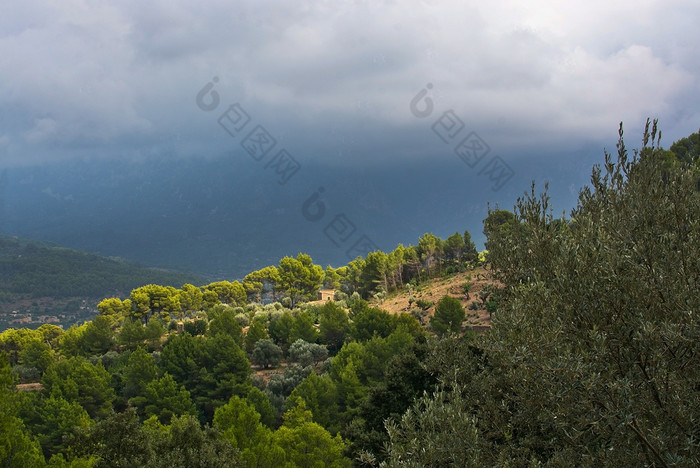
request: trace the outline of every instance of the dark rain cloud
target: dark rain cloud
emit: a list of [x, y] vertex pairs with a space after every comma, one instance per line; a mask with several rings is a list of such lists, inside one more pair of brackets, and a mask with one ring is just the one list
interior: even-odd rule
[[[0, 16], [0, 166], [28, 164], [73, 157], [147, 157], [169, 151], [184, 156], [210, 156], [225, 152], [230, 144], [216, 124], [216, 116], [199, 110], [193, 100], [197, 92], [216, 75], [223, 107], [237, 101], [303, 158], [346, 163], [350, 151], [355, 162], [368, 158], [426, 158], [437, 147], [429, 127], [442, 112], [451, 109], [502, 154], [595, 142], [609, 147], [620, 119], [636, 130], [647, 116], [661, 117], [666, 143], [698, 129], [700, 66], [695, 58], [700, 34], [693, 19], [700, 16], [700, 4], [694, 1], [610, 1], [532, 2], [501, 1], [491, 2], [412, 1], [400, 2], [324, 1], [298, 3], [262, 1], [192, 3], [183, 1], [49, 2], [29, 0], [5, 5]], [[429, 119], [419, 120], [409, 112], [408, 102], [429, 82], [436, 113]]]

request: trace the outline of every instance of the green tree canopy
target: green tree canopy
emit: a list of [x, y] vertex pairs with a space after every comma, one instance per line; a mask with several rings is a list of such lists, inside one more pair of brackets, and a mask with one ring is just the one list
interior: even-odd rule
[[285, 414], [284, 423], [273, 435], [273, 442], [283, 449], [285, 456], [285, 467], [304, 466], [320, 466], [337, 468], [351, 466], [351, 461], [343, 456], [345, 444], [340, 435], [333, 437], [322, 426], [313, 422], [311, 412], [307, 410], [304, 401], [300, 398], [294, 400], [293, 405]]
[[0, 465], [10, 468], [21, 468], [33, 466], [42, 466], [44, 461], [39, 443], [31, 438], [21, 419], [17, 417], [17, 406], [15, 398], [14, 380], [6, 352], [0, 352]]
[[55, 361], [55, 353], [51, 347], [44, 341], [32, 340], [26, 344], [19, 354], [19, 363], [25, 366], [37, 368], [42, 374]]
[[125, 317], [131, 313], [131, 301], [128, 299], [124, 301], [117, 298], [107, 298], [98, 303], [97, 307], [100, 314], [109, 318], [111, 326], [114, 326], [123, 321]]
[[15, 365], [19, 362], [21, 352], [26, 348], [29, 343], [39, 341], [39, 342], [43, 341], [42, 336], [38, 331], [27, 329], [15, 329], [11, 328], [0, 333], [0, 351], [6, 353], [11, 365]]
[[53, 396], [45, 397], [37, 393], [29, 393], [23, 405], [22, 416], [23, 421], [37, 438], [41, 446], [44, 455], [47, 460], [57, 453], [65, 452], [68, 448], [68, 439], [76, 429], [89, 427], [93, 422], [86, 411], [76, 402], [70, 402], [59, 396]]
[[330, 265], [327, 266], [324, 272], [323, 287], [327, 289], [340, 289], [340, 280], [341, 278], [337, 271]]
[[242, 327], [236, 319], [234, 309], [231, 307], [223, 305], [217, 305], [209, 310], [207, 313], [209, 320], [208, 333], [210, 336], [214, 336], [220, 333], [226, 334], [232, 337], [237, 344], [242, 345]]
[[115, 342], [114, 333], [111, 327], [112, 321], [106, 315], [99, 315], [89, 322], [88, 322], [83, 333], [80, 345], [84, 354], [88, 356], [93, 355], [99, 355], [103, 354], [112, 348]]
[[489, 333], [481, 339], [479, 349], [453, 356], [455, 346], [441, 348], [429, 361], [443, 369], [439, 373], [443, 388], [421, 399], [400, 421], [390, 425], [391, 446], [389, 467], [413, 463], [442, 466], [457, 462], [465, 466], [695, 466], [700, 458], [695, 422], [700, 416], [700, 367], [695, 364], [700, 353], [700, 331], [694, 311], [700, 310], [700, 262], [700, 199], [696, 168], [685, 165], [668, 166], [660, 156], [655, 123], [645, 131], [643, 149], [630, 158], [620, 134], [616, 159], [606, 153], [604, 167], [594, 167], [590, 185], [581, 190], [571, 221], [552, 219], [547, 193], [537, 196], [533, 189], [518, 200], [514, 216], [502, 225], [518, 226], [518, 231], [488, 244], [493, 266], [505, 282], [506, 293]]
[[122, 327], [117, 336], [117, 340], [119, 344], [131, 350], [136, 349], [140, 344], [141, 346], [146, 338], [145, 328], [140, 320], [132, 320], [128, 318], [124, 320]]
[[157, 285], [153, 284], [149, 284], [135, 289], [131, 291], [130, 298], [132, 306], [131, 316], [136, 319], [141, 320], [145, 325], [154, 314], [165, 320], [169, 320], [171, 316], [181, 316], [180, 294], [175, 288]]
[[700, 133], [694, 133], [689, 136], [681, 139], [675, 142], [670, 146], [670, 150], [680, 162], [690, 164], [697, 164], [697, 162], [700, 157]]
[[518, 223], [515, 216], [511, 211], [498, 209], [489, 212], [488, 216], [483, 221], [484, 227], [483, 232], [486, 237], [485, 248], [490, 251], [493, 247], [498, 246], [502, 243], [504, 239], [511, 235]]
[[467, 316], [459, 300], [451, 296], [445, 295], [438, 303], [435, 309], [435, 313], [430, 322], [431, 327], [440, 337], [448, 331], [458, 334], [461, 330], [461, 326]]
[[310, 255], [299, 253], [296, 258], [287, 256], [280, 260], [278, 270], [280, 279], [279, 284], [280, 288], [287, 296], [291, 298], [293, 305], [300, 301], [306, 301], [315, 299], [316, 294], [322, 284], [324, 273], [321, 266], [313, 264]]
[[351, 331], [352, 337], [358, 341], [366, 341], [370, 339], [374, 336], [387, 337], [394, 329], [394, 319], [389, 313], [381, 309], [364, 306], [353, 314], [353, 321]]
[[274, 266], [269, 266], [262, 269], [250, 273], [246, 275], [242, 283], [250, 300], [260, 302], [265, 298], [270, 297], [276, 301], [276, 293], [280, 287], [281, 279], [278, 269]]
[[291, 312], [285, 310], [281, 315], [272, 318], [269, 325], [268, 330], [270, 336], [277, 345], [281, 347], [283, 351], [287, 351], [291, 343], [292, 330], [294, 326], [295, 320]]
[[472, 240], [471, 235], [468, 230], [465, 230], [463, 234], [464, 248], [462, 259], [468, 262], [476, 262], [478, 259], [478, 253]]
[[450, 236], [445, 240], [444, 245], [444, 251], [445, 257], [447, 261], [458, 265], [462, 260], [466, 249], [463, 236], [457, 232]]
[[233, 307], [238, 306], [245, 306], [247, 301], [247, 294], [245, 288], [237, 281], [232, 282], [224, 281], [219, 281], [204, 286], [205, 291], [211, 291], [215, 293], [221, 303], [227, 304]]
[[301, 398], [304, 402], [307, 409], [312, 412], [314, 421], [318, 423], [328, 430], [333, 434], [338, 433], [340, 429], [340, 425], [338, 401], [338, 393], [335, 383], [327, 376], [320, 377], [313, 371], [293, 390], [289, 398], [288, 406], [292, 406], [297, 398]]
[[314, 343], [317, 341], [319, 332], [314, 325], [314, 320], [312, 316], [308, 311], [303, 310], [298, 312], [294, 320], [291, 330], [289, 341], [293, 342], [299, 339], [303, 340], [307, 342]]
[[232, 395], [243, 392], [249, 383], [250, 365], [245, 353], [228, 334], [218, 334], [212, 338], [202, 339], [186, 334], [169, 337], [162, 351], [159, 365], [162, 371], [171, 374], [176, 382], [183, 385], [190, 393], [196, 405], [201, 419], [210, 421], [216, 408], [230, 399]]
[[342, 346], [350, 330], [350, 325], [347, 312], [333, 301], [328, 301], [320, 308], [319, 319], [319, 341], [327, 346], [330, 353], [334, 355]]
[[172, 418], [182, 416], [187, 414], [195, 416], [197, 415], [196, 409], [190, 397], [190, 393], [181, 385], [177, 384], [170, 374], [166, 373], [161, 377], [153, 380], [147, 384], [144, 393], [143, 398], [138, 400], [137, 406], [142, 406], [145, 419], [154, 416], [162, 423], [169, 424]]
[[184, 284], [178, 292], [180, 307], [180, 313], [178, 314], [178, 318], [182, 318], [184, 316], [189, 316], [201, 310], [203, 306], [203, 294], [201, 289], [191, 284]]
[[256, 343], [260, 340], [269, 338], [266, 327], [266, 320], [262, 318], [258, 318], [253, 320], [246, 333], [245, 340], [245, 347], [247, 352], [252, 354], [253, 350], [255, 349]]
[[123, 392], [123, 396], [128, 399], [134, 396], [141, 395], [145, 393], [146, 386], [157, 377], [157, 370], [153, 357], [142, 348], [139, 347], [129, 356], [126, 368], [124, 369]]
[[388, 291], [389, 287], [389, 277], [390, 273], [389, 264], [389, 256], [385, 253], [381, 251], [369, 252], [365, 259], [364, 264], [359, 276], [360, 292], [364, 297], [368, 297], [374, 292], [379, 290]]
[[251, 359], [253, 363], [263, 368], [274, 367], [278, 366], [282, 357], [282, 351], [280, 347], [275, 344], [271, 339], [261, 339], [256, 342]]
[[419, 239], [417, 247], [417, 253], [422, 265], [422, 266], [429, 275], [435, 271], [440, 269], [444, 252], [444, 242], [438, 237], [431, 233], [427, 233], [422, 236]]
[[304, 367], [312, 365], [327, 359], [328, 355], [328, 351], [326, 347], [322, 345], [307, 342], [301, 339], [297, 339], [292, 345], [289, 350], [289, 361], [297, 363]]
[[[122, 413], [115, 413], [86, 430], [83, 430], [72, 448], [77, 455], [92, 459], [95, 467], [143, 467], [165, 468], [214, 467], [237, 466], [239, 463], [235, 449], [231, 444], [222, 438], [216, 429], [207, 427], [202, 429], [197, 419], [189, 415], [171, 419], [170, 425], [163, 425], [154, 418], [141, 425], [134, 409], [131, 408]], [[93, 466], [91, 464], [77, 466]]]
[[56, 397], [61, 397], [70, 402], [76, 402], [82, 406], [92, 418], [108, 416], [112, 409], [112, 402], [114, 398], [114, 391], [111, 387], [111, 377], [100, 362], [92, 364], [79, 357], [73, 357], [57, 361], [48, 368], [42, 379], [45, 395]]

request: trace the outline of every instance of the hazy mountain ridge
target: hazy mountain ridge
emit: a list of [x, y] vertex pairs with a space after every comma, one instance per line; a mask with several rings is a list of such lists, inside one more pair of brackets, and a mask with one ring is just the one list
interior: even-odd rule
[[[438, 153], [430, 164], [410, 162], [395, 164], [382, 163], [380, 154], [375, 164], [363, 166], [307, 165], [285, 185], [279, 185], [268, 170], [243, 153], [213, 158], [178, 159], [163, 157], [140, 161], [96, 160], [6, 170], [0, 231], [23, 237], [50, 241], [80, 250], [137, 260], [146, 264], [202, 274], [213, 280], [239, 278], [251, 271], [275, 263], [284, 256], [306, 251], [320, 264], [340, 266], [353, 259], [346, 251], [364, 234], [380, 249], [390, 250], [400, 243], [410, 243], [428, 230], [444, 238], [457, 230], [470, 229], [478, 246], [482, 244], [481, 225], [488, 201], [510, 209], [512, 202], [532, 180], [550, 180], [550, 191], [563, 201], [557, 209], [570, 209], [576, 199], [569, 186], [585, 184], [590, 160], [599, 150], [562, 155], [558, 164], [537, 165], [537, 156], [508, 159], [516, 174], [500, 191], [493, 191], [488, 178], [462, 163], [456, 155]], [[323, 231], [337, 215], [345, 215], [356, 231], [346, 243], [337, 247]], [[323, 219], [311, 222], [302, 215], [302, 204], [322, 187]]]
[[204, 283], [200, 276], [152, 268], [118, 258], [108, 258], [46, 243], [15, 238], [0, 234], [0, 328], [5, 328], [14, 324], [29, 326], [49, 322], [67, 325], [92, 317], [96, 311], [95, 306], [102, 298], [111, 296], [126, 297], [133, 288], [150, 283], [179, 286], [185, 283]]

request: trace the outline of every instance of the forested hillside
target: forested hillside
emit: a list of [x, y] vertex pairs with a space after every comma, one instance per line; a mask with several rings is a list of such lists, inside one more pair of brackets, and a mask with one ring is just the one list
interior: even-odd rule
[[[685, 156], [660, 148], [655, 121], [645, 130], [642, 150], [628, 154], [620, 132], [617, 157], [606, 154], [603, 166], [593, 168], [590, 186], [584, 187], [571, 217], [553, 217], [548, 195], [530, 188], [511, 211], [494, 208], [483, 222], [488, 251], [477, 253], [467, 231], [444, 239], [425, 233], [415, 246], [400, 246], [390, 253], [374, 252], [338, 268], [316, 266], [308, 255], [299, 254], [247, 275], [243, 280], [177, 288], [151, 284], [133, 289], [127, 299], [107, 298], [100, 302], [98, 317], [65, 330], [46, 324], [36, 330], [12, 329], [0, 334], [0, 461], [3, 466], [161, 466], [166, 467], [217, 466], [407, 466], [618, 467], [623, 466], [694, 467], [700, 464], [698, 421], [700, 417], [700, 331], [696, 317], [700, 308], [700, 171], [695, 134], [670, 148], [686, 147]], [[493, 318], [490, 329], [476, 334], [466, 322], [472, 308]], [[314, 301], [321, 287], [334, 290], [334, 300]], [[457, 278], [457, 282], [430, 296], [442, 283]]]
[[144, 284], [155, 283], [166, 285], [179, 285], [190, 282], [203, 282], [198, 276], [148, 268], [116, 258], [108, 258], [46, 244], [0, 235], [0, 331], [17, 323], [34, 323], [35, 327], [47, 320], [67, 326], [95, 315], [97, 301], [108, 295], [127, 295], [129, 291]]

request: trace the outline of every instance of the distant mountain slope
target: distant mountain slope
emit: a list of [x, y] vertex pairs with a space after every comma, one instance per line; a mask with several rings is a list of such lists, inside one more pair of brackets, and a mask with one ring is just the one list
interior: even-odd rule
[[72, 323], [93, 312], [95, 304], [104, 297], [128, 295], [132, 289], [151, 283], [179, 287], [185, 283], [203, 284], [205, 280], [199, 276], [150, 268], [117, 258], [109, 258], [57, 246], [0, 235], [0, 329], [12, 326], [11, 322], [26, 325], [34, 323], [39, 324], [47, 321], [65, 324]]
[[[232, 154], [209, 158], [175, 158], [165, 156], [139, 161], [97, 159], [6, 169], [4, 179], [0, 168], [0, 232], [55, 243], [75, 249], [135, 260], [150, 265], [205, 275], [210, 279], [241, 278], [251, 271], [277, 263], [282, 256], [308, 253], [317, 264], [339, 266], [376, 248], [390, 250], [400, 243], [409, 244], [428, 231], [445, 238], [458, 230], [468, 229], [479, 249], [484, 239], [481, 222], [487, 216], [487, 202], [508, 209], [532, 179], [550, 182], [550, 193], [557, 202], [556, 213], [574, 207], [578, 191], [571, 190], [589, 181], [591, 165], [601, 159], [599, 147], [581, 152], [516, 158], [505, 155], [516, 175], [499, 191], [494, 191], [489, 177], [468, 166], [451, 151], [424, 162], [407, 161], [401, 164], [384, 162], [380, 153], [372, 164], [338, 166], [311, 162], [286, 184], [280, 185], [272, 175], [248, 155]], [[375, 244], [357, 253], [351, 248], [365, 235]], [[308, 200], [311, 217], [301, 211]], [[321, 193], [320, 205], [311, 198]]]

